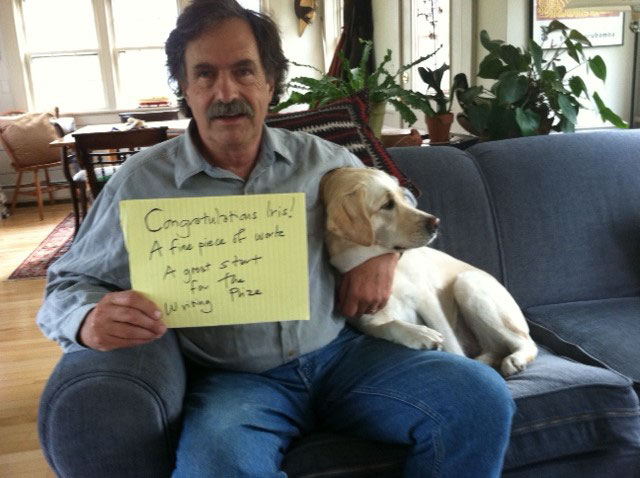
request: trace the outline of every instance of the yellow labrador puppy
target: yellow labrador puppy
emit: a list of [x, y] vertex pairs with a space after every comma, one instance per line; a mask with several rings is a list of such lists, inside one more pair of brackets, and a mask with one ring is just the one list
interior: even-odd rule
[[474, 358], [497, 369], [506, 377], [523, 370], [537, 355], [537, 348], [530, 336], [528, 326], [516, 302], [503, 286], [489, 274], [437, 250], [426, 247], [437, 235], [439, 219], [408, 204], [396, 180], [379, 169], [343, 168], [326, 173], [321, 182], [321, 195], [326, 211], [326, 242], [332, 264], [343, 273], [373, 257], [390, 252], [403, 252], [396, 269], [390, 298], [384, 308], [350, 320], [353, 325], [365, 333], [413, 348], [439, 349]]

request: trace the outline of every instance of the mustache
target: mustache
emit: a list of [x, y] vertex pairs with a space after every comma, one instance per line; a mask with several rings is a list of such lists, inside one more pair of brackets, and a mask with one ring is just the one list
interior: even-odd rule
[[207, 116], [209, 120], [215, 119], [219, 117], [242, 115], [246, 115], [250, 118], [254, 116], [254, 109], [246, 102], [238, 98], [227, 103], [221, 101], [217, 101], [211, 104], [210, 105], [207, 110]]

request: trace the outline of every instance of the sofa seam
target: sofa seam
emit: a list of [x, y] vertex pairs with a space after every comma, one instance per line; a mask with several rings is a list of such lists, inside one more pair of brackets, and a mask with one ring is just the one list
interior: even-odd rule
[[489, 204], [489, 208], [491, 212], [492, 225], [496, 240], [499, 263], [499, 269], [502, 276], [502, 283], [508, 290], [508, 277], [506, 267], [501, 230], [499, 226], [499, 216], [495, 202], [490, 190], [487, 179], [482, 168], [481, 168], [477, 157], [473, 153], [466, 151], [480, 178]]
[[[532, 398], [541, 397], [548, 395], [563, 393], [567, 391], [586, 389], [601, 389], [603, 388], [615, 391], [616, 390], [628, 390], [630, 387], [630, 383], [617, 385], [603, 382], [591, 382], [587, 384], [577, 384], [570, 386], [535, 394], [532, 394], [520, 397], [514, 398], [515, 403], [520, 400], [524, 401]], [[625, 379], [627, 377], [621, 376]]]
[[638, 296], [621, 296], [619, 297], [607, 297], [593, 298], [581, 300], [573, 300], [561, 302], [554, 302], [538, 304], [529, 306], [524, 309], [523, 308], [523, 312], [528, 312], [536, 308], [554, 306], [570, 305], [577, 304], [587, 304], [592, 302], [613, 301], [623, 299], [638, 299]]
[[522, 425], [511, 429], [511, 436], [523, 435], [523, 434], [544, 429], [545, 428], [558, 426], [580, 422], [587, 422], [595, 419], [612, 418], [625, 418], [629, 417], [640, 416], [640, 412], [636, 411], [606, 411], [598, 413], [586, 413], [574, 415], [566, 417], [557, 417], [549, 419], [539, 420], [526, 425]]

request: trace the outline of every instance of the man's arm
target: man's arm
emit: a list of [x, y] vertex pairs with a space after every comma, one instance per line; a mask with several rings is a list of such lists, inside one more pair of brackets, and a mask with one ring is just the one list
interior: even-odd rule
[[156, 305], [141, 295], [130, 290], [128, 255], [125, 249], [119, 222], [119, 204], [107, 186], [102, 192], [92, 206], [70, 250], [49, 268], [44, 302], [38, 314], [37, 322], [45, 335], [59, 343], [66, 352], [86, 347], [101, 350], [107, 350], [136, 345], [157, 339], [167, 331], [161, 319], [162, 314]]
[[400, 253], [389, 253], [368, 260], [344, 274], [339, 285], [338, 305], [342, 313], [348, 317], [358, 317], [365, 313], [372, 313], [383, 308], [386, 304], [391, 292], [393, 277]]

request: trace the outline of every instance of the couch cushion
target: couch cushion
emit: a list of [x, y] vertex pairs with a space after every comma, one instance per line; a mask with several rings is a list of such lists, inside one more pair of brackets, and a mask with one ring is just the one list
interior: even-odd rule
[[628, 379], [606, 369], [582, 364], [553, 354], [541, 346], [539, 355], [525, 372], [513, 376], [506, 382], [516, 402], [517, 408], [505, 461], [505, 470], [534, 463], [609, 449], [613, 450], [640, 447], [640, 411], [637, 396], [634, 392]]
[[536, 340], [547, 345], [557, 352], [583, 362], [599, 364], [614, 370], [633, 380], [636, 391], [640, 394], [640, 297], [587, 301], [571, 303], [540, 306], [527, 309], [525, 313], [530, 323], [532, 334]]
[[522, 308], [551, 303], [562, 303], [600, 298], [631, 297], [640, 291], [640, 144], [640, 130], [550, 135], [481, 143], [469, 148], [468, 152], [474, 155], [488, 188], [494, 210], [503, 260], [505, 284]]
[[368, 116], [366, 94], [360, 93], [344, 99], [336, 101], [315, 109], [283, 114], [271, 114], [266, 119], [267, 126], [306, 132], [343, 146], [356, 156], [366, 165], [381, 169], [397, 178], [401, 185], [409, 189], [416, 197], [420, 195], [420, 191], [413, 184], [398, 168], [380, 141], [375, 136], [368, 124]]
[[51, 123], [53, 115], [49, 113], [26, 113], [20, 115], [4, 117], [0, 117], [0, 131], [4, 140], [12, 151], [18, 167], [26, 167], [41, 164], [55, 163], [60, 161], [59, 149], [50, 147], [49, 143], [58, 138], [55, 128]]
[[418, 200], [418, 207], [439, 217], [441, 221], [438, 237], [433, 246], [492, 274], [500, 280], [502, 269], [492, 212], [484, 183], [473, 157], [461, 150], [450, 147], [395, 147], [388, 150], [398, 167], [410, 177], [422, 194]]

